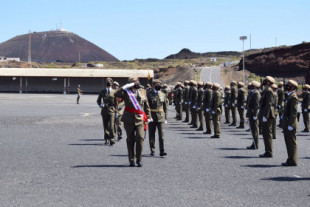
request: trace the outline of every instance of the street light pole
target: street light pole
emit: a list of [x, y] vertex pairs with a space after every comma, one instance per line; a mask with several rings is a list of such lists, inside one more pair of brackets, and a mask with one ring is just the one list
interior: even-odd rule
[[247, 38], [247, 36], [240, 36], [240, 40], [242, 40], [243, 42], [243, 56], [242, 54], [243, 58], [243, 81], [245, 84], [245, 61], [244, 48], [244, 40], [248, 39]]

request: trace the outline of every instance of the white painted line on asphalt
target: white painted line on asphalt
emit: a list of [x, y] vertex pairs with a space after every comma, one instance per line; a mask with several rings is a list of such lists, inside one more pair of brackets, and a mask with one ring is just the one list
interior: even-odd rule
[[293, 175], [293, 177], [298, 178], [302, 178], [302, 177], [297, 175]]

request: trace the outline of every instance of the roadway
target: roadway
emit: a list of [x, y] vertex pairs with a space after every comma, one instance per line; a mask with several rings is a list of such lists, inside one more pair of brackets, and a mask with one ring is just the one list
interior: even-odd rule
[[222, 87], [224, 86], [221, 80], [220, 71], [221, 71], [221, 67], [219, 66], [215, 66], [211, 67], [201, 67], [200, 81], [206, 82], [219, 83]]
[[310, 191], [309, 187], [310, 175], [309, 135], [300, 132], [303, 128], [300, 122], [297, 134], [299, 163], [298, 167], [282, 167], [281, 163], [285, 161], [287, 155], [283, 135], [280, 129], [277, 130], [278, 136], [274, 143], [274, 157], [270, 159], [257, 158], [264, 150], [263, 140], [260, 138], [260, 150], [244, 150], [252, 142], [250, 133], [222, 124], [222, 134], [221, 139], [212, 139], [208, 136], [189, 128], [187, 124], [174, 120], [173, 105], [169, 109], [169, 117], [165, 132], [165, 146], [168, 156], [164, 158], [159, 157], [158, 140], [156, 140], [156, 157], [150, 157], [149, 143], [147, 138], [144, 145], [144, 166], [140, 168], [129, 168], [125, 138], [112, 147], [104, 145], [102, 123], [99, 107], [95, 104], [97, 96], [91, 95], [82, 95], [80, 105], [75, 104], [76, 95], [42, 95], [20, 94], [0, 94], [1, 115], [0, 120], [0, 153], [1, 161], [0, 184], [0, 206], [107, 206], [277, 206], [308, 206], [310, 201]]

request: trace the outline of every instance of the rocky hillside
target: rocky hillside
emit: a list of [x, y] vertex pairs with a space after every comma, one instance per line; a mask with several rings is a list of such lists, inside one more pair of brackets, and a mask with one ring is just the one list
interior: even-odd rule
[[[117, 61], [119, 60], [104, 50], [100, 48], [94, 44], [88, 41], [73, 33], [65, 31], [49, 31], [47, 32], [37, 32], [31, 33], [31, 54], [33, 62], [82, 62], [99, 61]], [[23, 34], [25, 35], [20, 35], [13, 38], [0, 44], [0, 56], [13, 57], [20, 57], [21, 61], [28, 61], [28, 52], [29, 34]]]
[[[276, 77], [306, 77], [306, 82], [310, 83], [310, 43], [305, 43], [297, 45], [288, 47], [280, 47], [246, 56], [245, 61], [245, 68], [251, 72], [261, 75], [272, 75]], [[242, 70], [242, 59], [239, 64], [239, 69]]]
[[240, 52], [232, 51], [215, 52], [199, 53], [192, 52], [191, 50], [184, 48], [179, 53], [170, 55], [164, 59], [190, 59], [204, 57], [231, 57], [229, 56], [236, 57], [240, 57]]

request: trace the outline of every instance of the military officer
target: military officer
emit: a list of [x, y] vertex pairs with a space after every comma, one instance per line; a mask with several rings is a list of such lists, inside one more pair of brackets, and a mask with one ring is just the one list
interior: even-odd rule
[[235, 87], [237, 83], [236, 81], [232, 81], [230, 84], [231, 88], [231, 104], [232, 120], [232, 124], [228, 125], [231, 126], [236, 126], [237, 121], [236, 110], [236, 104], [237, 94], [236, 89]]
[[262, 127], [262, 131], [265, 147], [265, 153], [258, 156], [265, 158], [272, 157], [273, 157], [273, 153], [272, 148], [273, 150], [272, 143], [272, 125], [275, 117], [274, 112], [274, 100], [275, 102], [274, 94], [270, 86], [275, 82], [274, 78], [270, 77], [272, 76], [267, 76], [263, 82], [263, 84], [265, 87], [264, 91], [262, 93], [260, 101], [260, 106], [259, 117], [261, 121]]
[[150, 110], [145, 90], [140, 88], [140, 84], [137, 77], [132, 77], [128, 79], [128, 83], [119, 89], [115, 92], [115, 96], [124, 100], [125, 104], [125, 108], [123, 116], [121, 121], [124, 123], [124, 127], [127, 135], [127, 143], [128, 155], [130, 166], [134, 167], [136, 161], [138, 167], [142, 167], [142, 155], [144, 140], [145, 132], [147, 129], [147, 122], [151, 120]]
[[207, 82], [205, 85], [204, 97], [203, 102], [203, 107], [205, 119], [206, 125], [206, 132], [203, 133], [205, 134], [211, 134], [212, 132], [212, 120], [211, 107], [212, 95], [213, 93], [212, 88], [213, 84], [211, 82]]
[[161, 82], [158, 80], [154, 80], [152, 84], [152, 90], [150, 90], [147, 94], [147, 96], [150, 108], [152, 120], [149, 124], [149, 142], [150, 144], [151, 156], [154, 156], [155, 152], [155, 138], [156, 128], [158, 129], [159, 141], [160, 156], [165, 156], [168, 154], [165, 152], [164, 145], [164, 125], [166, 121], [167, 123], [167, 114], [166, 116], [167, 108], [167, 103], [165, 94], [160, 91], [161, 86]]
[[244, 110], [245, 97], [244, 84], [243, 82], [238, 82], [238, 90], [237, 103], [237, 107], [240, 119], [240, 125], [236, 128], [245, 128], [244, 124], [245, 120], [244, 116], [244, 112], [245, 108]]
[[284, 104], [284, 98], [285, 100], [283, 88], [284, 83], [281, 80], [278, 84], [278, 88], [277, 92], [278, 98], [278, 106], [277, 106], [279, 114], [279, 125], [278, 125], [281, 129], [282, 127], [282, 123], [283, 121], [281, 117], [282, 117], [283, 110]]
[[298, 87], [298, 84], [293, 80], [289, 80], [286, 86], [286, 89], [288, 93], [288, 95], [285, 101], [285, 105], [283, 115], [283, 125], [284, 135], [287, 151], [288, 157], [286, 162], [281, 164], [284, 166], [297, 166], [297, 142], [296, 138], [297, 120], [297, 119], [298, 97], [295, 91]]
[[197, 115], [197, 111], [196, 113], [197, 107], [197, 98], [198, 96], [197, 83], [196, 81], [192, 81], [193, 85], [191, 97], [191, 102], [190, 100], [191, 104], [190, 106], [191, 108], [192, 120], [193, 124], [192, 122], [192, 127], [190, 128], [196, 128], [198, 127], [197, 120], [198, 122]]
[[196, 103], [197, 114], [199, 121], [200, 125], [198, 129], [195, 130], [199, 131], [203, 131], [203, 126], [205, 125], [204, 122], [205, 122], [203, 114], [203, 101], [204, 91], [203, 86], [204, 88], [204, 84], [203, 82], [199, 82], [198, 85], [198, 94]]
[[210, 137], [212, 138], [220, 138], [220, 123], [221, 111], [221, 107], [222, 99], [220, 91], [219, 92], [220, 85], [216, 83], [214, 83], [212, 88], [213, 90], [213, 92], [211, 104], [211, 110], [213, 123], [214, 129], [214, 135]]
[[310, 89], [310, 85], [306, 84], [305, 85], [303, 88], [303, 92], [302, 94], [303, 100], [301, 104], [302, 113], [303, 117], [303, 122], [304, 120], [305, 129], [301, 132], [309, 132], [310, 123], [309, 122], [310, 103], [310, 95], [309, 93]]
[[224, 90], [225, 94], [224, 100], [225, 116], [225, 120], [226, 118], [225, 124], [230, 124], [230, 117], [231, 97], [230, 86], [226, 86]]
[[[125, 103], [124, 103], [123, 99], [119, 98], [116, 99], [117, 103], [115, 117], [115, 134], [117, 131], [118, 139], [119, 140], [123, 139], [122, 138], [122, 126], [121, 119], [124, 112], [124, 107]], [[119, 83], [115, 81], [113, 83], [113, 89], [118, 90], [119, 86]]]
[[189, 113], [190, 109], [188, 103], [189, 105], [189, 89], [190, 89], [189, 85], [189, 81], [187, 80], [184, 81], [184, 84], [185, 88], [184, 86], [183, 98], [184, 104], [183, 104], [186, 117], [185, 118], [184, 122], [189, 122]]
[[77, 90], [77, 104], [79, 104], [80, 97], [83, 92], [83, 90], [81, 90], [80, 85], [78, 85]]
[[260, 83], [256, 81], [252, 81], [251, 87], [248, 89], [252, 91], [251, 92], [248, 100], [247, 109], [247, 116], [249, 119], [250, 127], [252, 134], [253, 138], [253, 142], [251, 146], [247, 147], [247, 149], [258, 149], [259, 145], [259, 135], [258, 116], [258, 112], [260, 105], [259, 107], [260, 95], [259, 89], [260, 87]]
[[113, 80], [111, 78], [107, 78], [106, 81], [106, 88], [101, 91], [100, 92], [97, 101], [98, 106], [102, 109], [101, 112], [103, 122], [104, 134], [105, 143], [108, 144], [109, 141], [111, 145], [115, 144], [114, 138], [115, 136], [115, 128], [114, 130], [115, 124], [115, 115], [117, 103], [116, 101], [115, 94], [114, 96], [115, 91], [112, 87]]
[[277, 121], [278, 111], [278, 107], [277, 109], [278, 103], [278, 97], [277, 88], [278, 88], [276, 84], [272, 84], [271, 87], [272, 91], [273, 89], [274, 95], [274, 105], [273, 103], [275, 117], [273, 121], [272, 127], [272, 131], [273, 139], [276, 139], [277, 135], [276, 130], [277, 130], [276, 119]]

